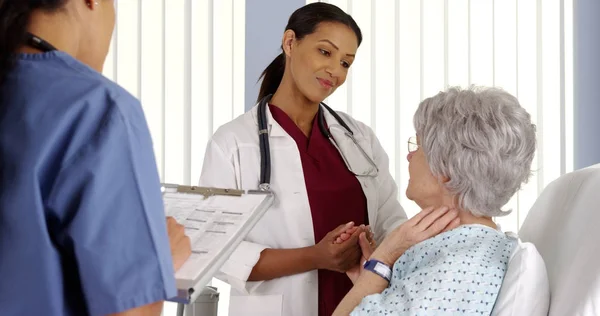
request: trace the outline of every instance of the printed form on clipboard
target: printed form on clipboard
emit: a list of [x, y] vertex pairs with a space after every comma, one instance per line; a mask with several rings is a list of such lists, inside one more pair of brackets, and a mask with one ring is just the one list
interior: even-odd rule
[[271, 205], [274, 197], [270, 191], [251, 191], [164, 184], [162, 186], [164, 206], [166, 215], [175, 218], [177, 222], [185, 226], [185, 234], [190, 237], [192, 250], [191, 256], [176, 273], [176, 283], [178, 291], [178, 297], [171, 300], [182, 303], [193, 302], [203, 289], [207, 285], [236, 248], [260, 219]]

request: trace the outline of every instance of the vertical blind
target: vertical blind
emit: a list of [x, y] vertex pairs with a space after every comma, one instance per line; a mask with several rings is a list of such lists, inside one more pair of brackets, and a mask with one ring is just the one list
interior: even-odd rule
[[353, 16], [363, 32], [363, 39], [346, 84], [326, 100], [333, 108], [347, 112], [373, 128], [390, 158], [390, 169], [399, 187], [399, 198], [410, 217], [418, 211], [418, 207], [404, 196], [408, 180], [407, 139], [415, 134], [412, 119], [420, 101], [450, 86], [484, 85], [500, 87], [518, 97], [521, 103], [532, 116], [537, 128], [538, 147], [532, 168], [532, 177], [504, 208], [514, 210], [509, 216], [495, 219], [504, 230], [517, 231], [541, 190], [550, 182], [573, 168], [572, 23], [572, 0], [399, 0], [322, 0], [338, 6]]
[[200, 174], [205, 147], [209, 138], [218, 127], [244, 112], [245, 36], [245, 0], [198, 1], [192, 0], [128, 0], [117, 2], [117, 22], [110, 51], [104, 69], [104, 74], [120, 84], [141, 100], [152, 135], [158, 167], [162, 181], [174, 183], [189, 184], [197, 183]]
[[[373, 128], [390, 158], [390, 169], [399, 187], [399, 199], [410, 217], [418, 211], [418, 207], [404, 196], [408, 180], [407, 139], [414, 134], [412, 117], [420, 101], [450, 86], [486, 85], [500, 87], [515, 95], [532, 116], [537, 126], [538, 147], [532, 168], [532, 178], [511, 200], [506, 207], [514, 210], [510, 216], [496, 219], [504, 230], [517, 231], [539, 193], [550, 182], [573, 168], [573, 25], [572, 20], [573, 0], [326, 0], [352, 15], [362, 30], [364, 39], [345, 85], [339, 88], [326, 102], [335, 109], [345, 111]], [[194, 184], [199, 178], [206, 142], [217, 128], [244, 112], [245, 62], [245, 0], [128, 0], [117, 2], [117, 23], [104, 74], [120, 84], [141, 100], [153, 139], [159, 173], [163, 182]], [[227, 315], [227, 288], [221, 284], [220, 315]]]

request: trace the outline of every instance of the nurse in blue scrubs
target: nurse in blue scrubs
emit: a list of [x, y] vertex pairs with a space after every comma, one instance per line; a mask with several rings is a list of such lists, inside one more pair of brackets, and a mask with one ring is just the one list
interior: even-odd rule
[[190, 242], [174, 219], [165, 220], [159, 181], [149, 131], [139, 102], [122, 88], [100, 74], [109, 46], [115, 18], [114, 0], [4, 0], [0, 5], [0, 315], [160, 315], [163, 301], [176, 295], [174, 272], [190, 254]]

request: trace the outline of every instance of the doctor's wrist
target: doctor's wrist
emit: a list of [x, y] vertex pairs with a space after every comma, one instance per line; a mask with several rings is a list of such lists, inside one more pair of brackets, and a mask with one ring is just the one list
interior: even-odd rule
[[315, 270], [324, 269], [325, 264], [324, 263], [323, 258], [316, 244], [313, 246], [305, 247], [306, 255], [309, 259], [309, 261], [311, 265], [311, 270]]

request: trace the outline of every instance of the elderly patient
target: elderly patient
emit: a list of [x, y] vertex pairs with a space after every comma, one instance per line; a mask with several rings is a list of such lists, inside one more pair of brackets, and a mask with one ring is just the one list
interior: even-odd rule
[[[391, 269], [391, 282], [371, 270], [362, 270], [353, 278], [354, 286], [338, 307], [333, 315], [450, 315], [459, 314], [490, 315], [502, 283], [510, 254], [516, 242], [499, 230], [491, 217], [508, 215], [502, 208], [528, 178], [535, 149], [535, 128], [528, 114], [515, 97], [499, 89], [487, 88], [474, 88], [463, 90], [454, 88], [422, 101], [414, 117], [416, 137], [409, 140], [409, 168], [410, 178], [406, 195], [424, 210], [416, 216], [398, 227], [371, 253], [369, 243], [360, 238], [364, 256]], [[452, 220], [456, 213], [461, 222], [458, 227]], [[445, 205], [449, 210], [440, 209]], [[437, 236], [427, 239], [440, 231]]]

